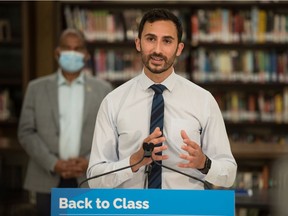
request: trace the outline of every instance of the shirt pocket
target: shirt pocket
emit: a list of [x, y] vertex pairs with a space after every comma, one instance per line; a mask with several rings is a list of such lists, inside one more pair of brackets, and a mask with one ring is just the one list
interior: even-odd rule
[[175, 118], [171, 118], [168, 124], [167, 132], [168, 138], [172, 143], [179, 144], [183, 143], [183, 140], [181, 136], [181, 130], [185, 130], [186, 134], [188, 135], [189, 139], [195, 142], [199, 145], [201, 144], [200, 141], [200, 131], [201, 127], [198, 121], [197, 120], [192, 118], [188, 120], [187, 119]]

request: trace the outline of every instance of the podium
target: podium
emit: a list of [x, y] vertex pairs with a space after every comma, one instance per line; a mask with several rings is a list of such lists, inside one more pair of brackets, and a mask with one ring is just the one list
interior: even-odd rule
[[51, 216], [56, 216], [108, 216], [162, 216], [209, 216], [215, 215], [220, 216], [235, 216], [235, 195], [233, 190], [186, 190], [132, 189], [113, 189], [61, 188], [52, 188]]

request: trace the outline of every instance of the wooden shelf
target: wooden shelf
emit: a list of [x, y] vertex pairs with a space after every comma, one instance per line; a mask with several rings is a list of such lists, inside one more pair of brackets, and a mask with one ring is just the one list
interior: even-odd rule
[[288, 145], [286, 144], [282, 145], [274, 143], [275, 144], [259, 143], [246, 143], [234, 142], [236, 143], [231, 143], [231, 147], [233, 154], [235, 158], [240, 159], [246, 158], [249, 159], [276, 159], [283, 156], [288, 155]]
[[243, 195], [237, 196], [236, 194], [236, 207], [253, 208], [257, 207], [259, 209], [269, 210], [270, 208], [271, 203], [270, 200], [272, 195], [272, 191], [268, 190], [251, 190], [253, 191], [253, 195], [251, 196], [245, 195], [241, 196]]

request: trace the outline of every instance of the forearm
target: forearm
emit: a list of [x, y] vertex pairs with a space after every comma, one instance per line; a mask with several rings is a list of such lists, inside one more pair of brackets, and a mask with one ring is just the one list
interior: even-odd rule
[[[133, 173], [130, 167], [130, 160], [131, 159], [127, 158], [126, 159], [116, 162], [111, 163], [107, 163], [105, 162], [92, 165], [91, 166], [91, 161], [87, 172], [87, 178], [91, 178], [92, 177], [93, 179], [88, 182], [90, 187], [93, 188], [115, 188], [117, 187], [127, 180], [132, 178], [133, 174]], [[120, 169], [124, 168], [126, 168], [125, 169], [117, 171], [116, 170]], [[102, 176], [100, 178], [100, 175], [104, 175]]]

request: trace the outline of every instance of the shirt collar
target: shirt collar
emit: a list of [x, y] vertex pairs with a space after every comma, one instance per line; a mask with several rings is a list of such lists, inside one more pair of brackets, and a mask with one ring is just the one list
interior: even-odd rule
[[[166, 86], [167, 90], [172, 91], [172, 90], [175, 85], [176, 79], [176, 75], [174, 71], [174, 69], [170, 76], [168, 77], [161, 83], [157, 83], [157, 84], [161, 84]], [[140, 75], [139, 80], [141, 87], [142, 85], [143, 90], [147, 90], [151, 85], [156, 84], [149, 78], [148, 78], [144, 72], [144, 70], [143, 69], [141, 74]]]
[[[65, 85], [69, 84], [68, 83], [64, 76], [63, 75], [61, 71], [61, 69], [58, 69], [57, 73], [58, 75], [58, 86]], [[85, 82], [84, 73], [81, 72], [80, 74], [72, 83], [84, 84]]]

